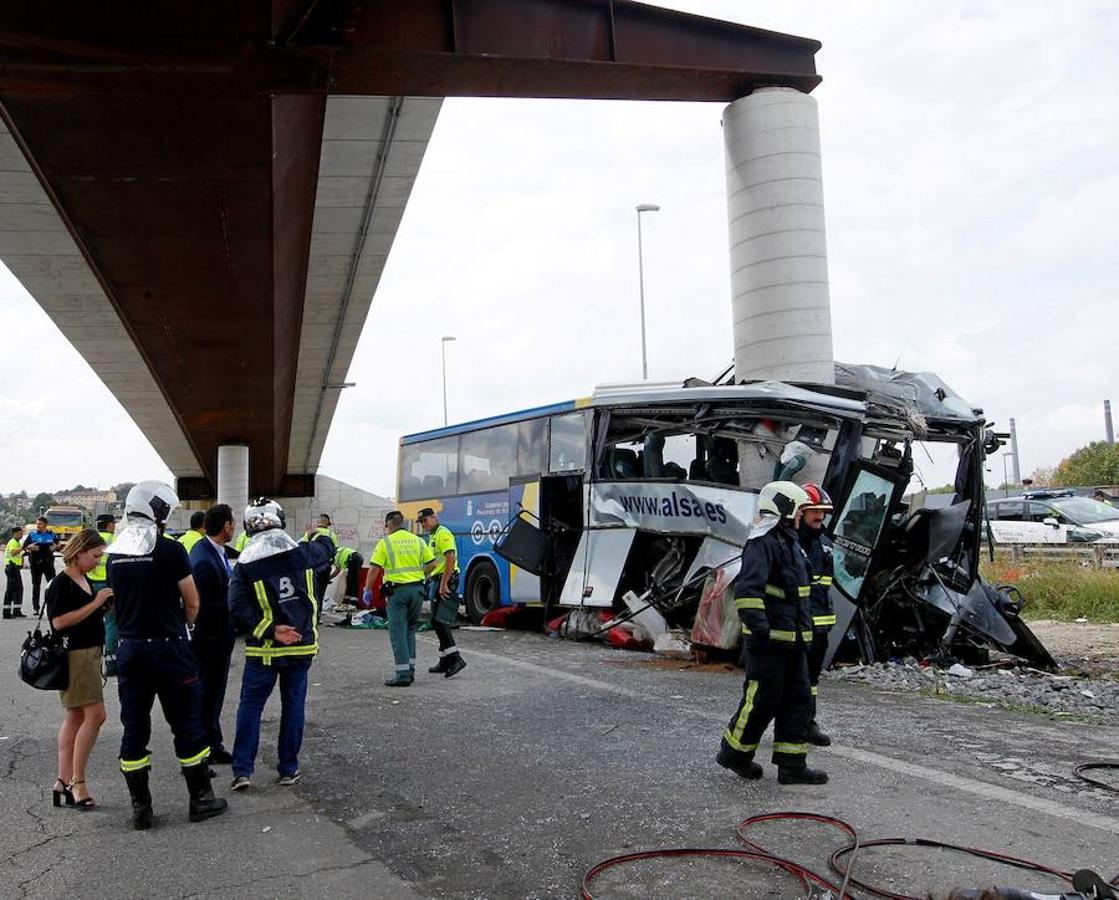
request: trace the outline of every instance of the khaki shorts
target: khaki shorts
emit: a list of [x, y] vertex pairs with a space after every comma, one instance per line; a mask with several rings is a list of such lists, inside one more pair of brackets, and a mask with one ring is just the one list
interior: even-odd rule
[[62, 706], [67, 709], [78, 708], [103, 702], [102, 659], [102, 647], [95, 647], [68, 651], [69, 675], [69, 688], [60, 692]]

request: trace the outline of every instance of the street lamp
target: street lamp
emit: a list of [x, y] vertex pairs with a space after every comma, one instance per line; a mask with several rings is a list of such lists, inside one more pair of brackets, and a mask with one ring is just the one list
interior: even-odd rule
[[644, 203], [636, 206], [639, 253], [639, 281], [642, 355], [642, 380], [648, 380], [646, 340], [646, 328], [643, 279], [643, 254], [642, 245], [641, 214], [645, 212], [656, 212], [660, 210], [660, 205]]
[[446, 361], [445, 350], [447, 342], [452, 342], [457, 339], [453, 336], [442, 336], [441, 341], [442, 375], [443, 398], [444, 418], [444, 425], [448, 426], [447, 395], [446, 368]]

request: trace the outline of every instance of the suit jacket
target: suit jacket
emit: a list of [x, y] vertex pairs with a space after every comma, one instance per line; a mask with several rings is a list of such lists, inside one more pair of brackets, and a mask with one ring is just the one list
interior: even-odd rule
[[234, 640], [234, 632], [228, 606], [229, 570], [226, 559], [208, 539], [198, 540], [189, 553], [194, 578], [200, 597], [200, 609], [194, 632], [195, 639], [213, 639]]

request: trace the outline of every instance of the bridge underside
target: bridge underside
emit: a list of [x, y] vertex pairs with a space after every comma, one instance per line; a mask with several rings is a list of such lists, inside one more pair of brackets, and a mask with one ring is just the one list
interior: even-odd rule
[[184, 496], [213, 497], [218, 445], [249, 444], [252, 491], [290, 495], [308, 492], [349, 364], [444, 96], [508, 96], [730, 101], [764, 84], [813, 89], [815, 42], [617, 0], [200, 0], [157, 0], [120, 9], [74, 0], [50, 4], [10, 0], [0, 10], [0, 256], [108, 385], [178, 478]]

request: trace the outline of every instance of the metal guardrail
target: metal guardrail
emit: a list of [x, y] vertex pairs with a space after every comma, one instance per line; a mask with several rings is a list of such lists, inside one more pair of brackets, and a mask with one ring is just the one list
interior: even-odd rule
[[1119, 568], [1119, 544], [1026, 544], [1017, 543], [996, 545], [996, 555], [1006, 553], [1012, 560], [1019, 561], [1029, 559], [1052, 561], [1078, 562], [1098, 569]]

